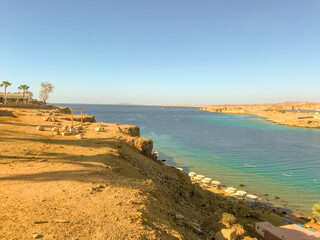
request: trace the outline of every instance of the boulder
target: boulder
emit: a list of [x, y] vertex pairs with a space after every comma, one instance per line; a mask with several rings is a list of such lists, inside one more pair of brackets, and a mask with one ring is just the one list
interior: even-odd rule
[[182, 214], [176, 214], [176, 216], [175, 216], [177, 220], [181, 220], [185, 218], [184, 217]]
[[39, 131], [44, 131], [44, 129], [45, 131], [44, 126], [38, 126], [35, 128]]
[[236, 218], [231, 214], [227, 213], [223, 213], [222, 215], [221, 222], [223, 224], [228, 228], [232, 227], [230, 226], [233, 225], [236, 220]]
[[131, 136], [136, 137], [140, 137], [140, 131], [139, 127], [135, 126], [120, 126], [122, 127], [118, 127], [119, 131], [120, 131]]
[[70, 126], [66, 125], [62, 127], [62, 131], [68, 131], [69, 127]]
[[143, 137], [138, 137], [140, 138], [136, 138], [134, 142], [134, 146], [143, 154], [147, 156], [151, 155], [151, 154], [153, 147], [153, 141], [150, 139]]
[[78, 134], [74, 136], [78, 139], [83, 139], [83, 135], [82, 134]]
[[70, 136], [72, 134], [69, 132], [62, 132], [62, 135], [65, 136]]
[[52, 132], [58, 132], [59, 130], [59, 128], [57, 127], [53, 127], [52, 130]]
[[103, 132], [104, 131], [104, 127], [99, 126], [95, 128], [95, 131], [98, 132]]
[[216, 232], [215, 239], [216, 240], [236, 240], [237, 238], [236, 230], [234, 229], [220, 229], [222, 230], [217, 233]]
[[236, 230], [236, 234], [239, 236], [243, 235], [245, 232], [245, 231], [242, 225], [238, 224], [234, 224], [236, 225], [233, 225], [231, 229], [235, 229]]

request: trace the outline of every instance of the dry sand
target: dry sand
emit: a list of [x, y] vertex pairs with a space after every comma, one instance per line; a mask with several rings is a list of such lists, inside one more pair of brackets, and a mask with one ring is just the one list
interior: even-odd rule
[[[320, 118], [314, 118], [314, 114], [312, 113], [301, 112], [301, 110], [320, 110], [320, 103], [298, 102], [285, 102], [287, 103], [271, 104], [263, 104], [241, 105], [209, 105], [201, 108], [201, 110], [205, 111], [221, 113], [234, 114], [253, 114], [264, 118], [269, 121], [282, 125], [293, 126], [291, 127], [314, 128], [320, 128]], [[294, 110], [291, 112], [285, 112], [285, 110]]]
[[[151, 159], [152, 141], [139, 137], [138, 127], [113, 124], [104, 124], [104, 132], [94, 132], [99, 123], [86, 123], [82, 132], [84, 139], [78, 139], [73, 136], [53, 135], [51, 128], [70, 125], [70, 121], [64, 120], [67, 116], [60, 113], [55, 117], [58, 122], [47, 122], [42, 119], [55, 111], [43, 110], [39, 117], [40, 110], [30, 109], [2, 109], [0, 109], [0, 239], [31, 239], [35, 238], [50, 239], [212, 239], [223, 227], [233, 231], [237, 230], [239, 240], [247, 236], [259, 238], [254, 229], [255, 222], [260, 221], [258, 214], [253, 212], [229, 199], [202, 189], [198, 184], [192, 184], [187, 174], [181, 172], [174, 167], [165, 166], [162, 162]], [[45, 131], [36, 131], [37, 125], [44, 125]], [[235, 218], [226, 220], [226, 213], [232, 214]]]

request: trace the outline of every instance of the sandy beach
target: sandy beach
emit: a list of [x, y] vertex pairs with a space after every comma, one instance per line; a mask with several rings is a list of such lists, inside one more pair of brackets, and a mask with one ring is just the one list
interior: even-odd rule
[[[298, 102], [285, 102], [287, 103], [271, 104], [261, 104], [239, 105], [208, 105], [201, 107], [201, 110], [210, 112], [232, 114], [253, 114], [266, 119], [267, 120], [281, 125], [285, 125], [293, 127], [312, 128], [320, 128], [320, 117], [314, 117], [314, 113], [313, 111], [320, 110], [320, 103]], [[305, 111], [310, 111], [312, 112], [303, 112]]]

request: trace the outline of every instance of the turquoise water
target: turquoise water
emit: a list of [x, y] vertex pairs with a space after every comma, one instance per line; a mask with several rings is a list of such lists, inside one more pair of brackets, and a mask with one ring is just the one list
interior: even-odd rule
[[[237, 115], [202, 112], [198, 108], [180, 107], [173, 107], [106, 105], [86, 105], [64, 104], [70, 107], [83, 107], [85, 113], [96, 116], [97, 121], [112, 122], [123, 124], [131, 124], [139, 126], [141, 130], [141, 135], [153, 139], [154, 143], [154, 150], [160, 152], [160, 159], [166, 159], [168, 164], [176, 165], [183, 168], [186, 172], [193, 171], [220, 181], [224, 184], [236, 187], [241, 183], [245, 185], [244, 190], [270, 200], [277, 205], [288, 207], [310, 215], [312, 205], [320, 200], [320, 129], [305, 129], [282, 126], [272, 123], [253, 115]], [[274, 196], [279, 196], [281, 200], [274, 200]], [[243, 165], [245, 164], [256, 166], [255, 168]], [[213, 158], [212, 155], [221, 159]], [[289, 175], [284, 177], [283, 173]]]

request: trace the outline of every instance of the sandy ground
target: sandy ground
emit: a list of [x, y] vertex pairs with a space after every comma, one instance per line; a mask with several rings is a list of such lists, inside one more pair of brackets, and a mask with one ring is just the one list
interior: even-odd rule
[[[320, 110], [320, 103], [297, 102], [297, 103], [266, 104], [239, 105], [218, 105], [206, 106], [200, 109], [204, 111], [223, 113], [234, 114], [252, 114], [257, 115], [264, 118], [269, 121], [282, 125], [293, 126], [291, 127], [314, 128], [320, 128], [320, 118], [314, 118], [313, 113], [307, 113], [299, 111], [301, 110]], [[293, 112], [286, 112], [283, 110], [293, 110]]]
[[[254, 229], [255, 222], [262, 220], [258, 214], [227, 198], [203, 189], [197, 184], [192, 184], [187, 174], [181, 172], [174, 167], [170, 167], [150, 158], [150, 140], [139, 137], [136, 127], [113, 124], [104, 124], [104, 132], [94, 132], [99, 123], [86, 123], [82, 132], [84, 139], [78, 139], [74, 136], [53, 135], [52, 128], [71, 124], [66, 119], [67, 115], [54, 116], [57, 122], [50, 122], [42, 120], [54, 112], [47, 110], [23, 109], [2, 109], [0, 115], [0, 239], [138, 239], [212, 239], [222, 228], [237, 232], [237, 239], [243, 239], [247, 236], [259, 238]], [[40, 125], [44, 126], [46, 131], [39, 131], [35, 128]], [[226, 222], [225, 213], [233, 216]]]

